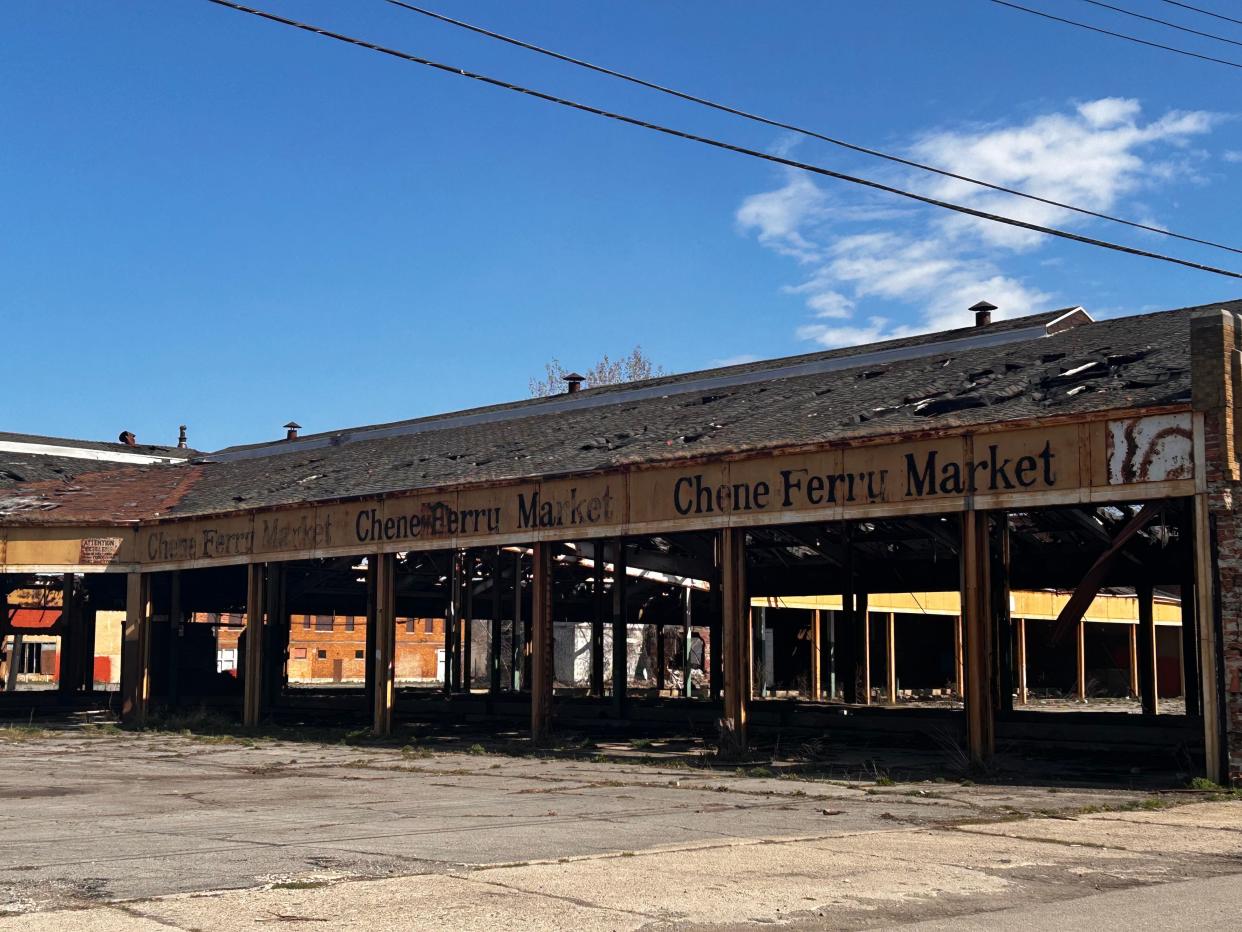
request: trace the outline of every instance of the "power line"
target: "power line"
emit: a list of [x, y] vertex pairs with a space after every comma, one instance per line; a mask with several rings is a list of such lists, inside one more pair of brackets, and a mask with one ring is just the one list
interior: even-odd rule
[[1082, 0], [1082, 2], [1135, 18], [1162, 25], [1177, 30], [1198, 36], [1211, 39], [1236, 46], [1242, 47], [1242, 41], [1232, 39], [1201, 31], [1169, 21], [1133, 11], [1098, 0]]
[[1054, 21], [1134, 43], [1175, 53], [1189, 57], [1232, 67], [1242, 69], [1242, 62], [1218, 58], [1116, 32], [1082, 22], [1061, 17], [1042, 11], [1019, 5], [1008, 0], [990, 0], [990, 2], [1019, 11]]
[[616, 78], [681, 99], [762, 124], [797, 133], [843, 148], [906, 166], [1069, 211], [1237, 254], [1242, 254], [1241, 249], [1125, 219], [1043, 197], [957, 173], [822, 134], [802, 127], [746, 111], [552, 50], [400, 0], [385, 0], [390, 4], [435, 20], [601, 74]]
[[1163, 2], [1225, 21], [1237, 24], [1242, 25], [1242, 19], [1238, 19], [1205, 9], [1175, 0], [1163, 0]]
[[207, 2], [413, 63], [562, 106], [674, 137], [847, 182], [973, 217], [1127, 254], [1161, 261], [1235, 279], [1242, 279], [1242, 273], [1219, 268], [1008, 217], [906, 191], [883, 183], [684, 131], [553, 95], [548, 93], [404, 52], [391, 48], [225, 0], [207, 0]]

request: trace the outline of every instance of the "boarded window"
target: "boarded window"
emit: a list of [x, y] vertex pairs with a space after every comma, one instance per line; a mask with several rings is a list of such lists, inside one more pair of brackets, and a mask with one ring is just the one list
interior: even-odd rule
[[353, 632], [355, 629], [355, 618], [352, 616], [347, 616], [345, 619], [345, 631], [349, 632]]
[[320, 631], [333, 631], [334, 616], [324, 615], [317, 615], [315, 618], [315, 630]]
[[424, 620], [424, 634], [433, 634], [435, 630], [435, 620], [430, 618]]
[[411, 618], [406, 620], [406, 633], [412, 634], [415, 633], [415, 620]]
[[311, 616], [305, 614], [302, 618], [302, 626], [304, 630], [309, 630], [311, 627]]
[[303, 660], [307, 658], [307, 648], [303, 647], [293, 648], [292, 655], [293, 659], [299, 660]]

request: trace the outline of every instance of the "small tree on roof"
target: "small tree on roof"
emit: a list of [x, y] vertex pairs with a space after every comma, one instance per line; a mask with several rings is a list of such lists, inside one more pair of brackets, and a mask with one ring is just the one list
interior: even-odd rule
[[[629, 354], [613, 361], [607, 354], [584, 373], [587, 388], [624, 383], [659, 377], [668, 374], [663, 367], [653, 363], [644, 353], [640, 346], [635, 346]], [[566, 389], [565, 378], [571, 372], [555, 357], [545, 365], [546, 375], [543, 379], [532, 378], [528, 383], [531, 397], [543, 397], [564, 393]]]

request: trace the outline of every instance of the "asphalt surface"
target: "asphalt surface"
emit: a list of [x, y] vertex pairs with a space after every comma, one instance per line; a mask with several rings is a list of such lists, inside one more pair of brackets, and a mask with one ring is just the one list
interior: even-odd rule
[[1112, 928], [1130, 904], [1146, 903], [1124, 927], [1153, 915], [1183, 927], [1210, 922], [1242, 889], [1242, 803], [1110, 788], [923, 782], [891, 785], [873, 770], [826, 780], [779, 779], [759, 770], [711, 769], [660, 756], [660, 747], [606, 748], [620, 759], [559, 759], [297, 742], [129, 734], [0, 734], [0, 929], [285, 929], [321, 928], [394, 929], [727, 929], [757, 923], [793, 928], [945, 927]]

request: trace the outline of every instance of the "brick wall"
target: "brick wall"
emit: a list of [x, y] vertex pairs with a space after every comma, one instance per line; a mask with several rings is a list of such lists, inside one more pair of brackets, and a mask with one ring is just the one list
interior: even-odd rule
[[[1222, 643], [1225, 729], [1227, 734], [1225, 753], [1229, 777], [1236, 782], [1242, 779], [1242, 480], [1238, 429], [1242, 424], [1234, 405], [1242, 395], [1240, 356], [1237, 342], [1242, 338], [1242, 325], [1234, 314], [1219, 310], [1196, 312], [1192, 317], [1191, 359], [1194, 409], [1203, 415], [1208, 510], [1214, 522], [1217, 559], [1214, 568], [1219, 589]], [[1210, 670], [1216, 659], [1207, 656], [1201, 660]]]

